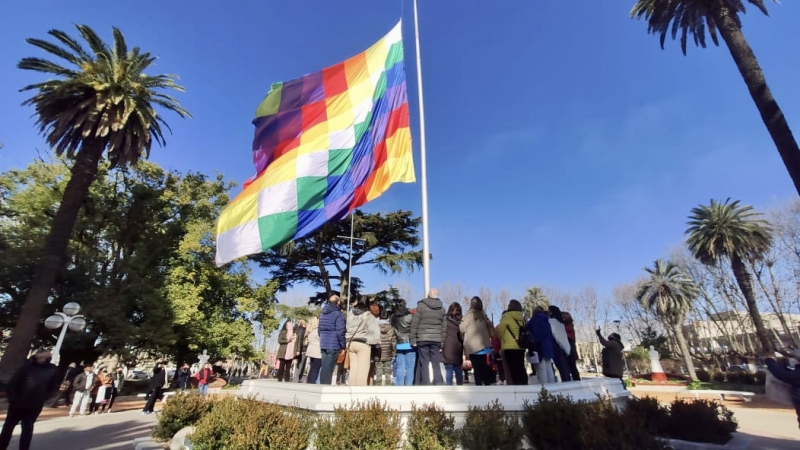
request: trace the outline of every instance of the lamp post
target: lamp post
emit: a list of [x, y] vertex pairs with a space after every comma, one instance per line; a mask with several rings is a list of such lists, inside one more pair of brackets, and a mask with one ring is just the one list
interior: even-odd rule
[[[629, 379], [630, 377], [630, 373], [627, 362], [627, 359], [624, 354], [624, 343], [623, 346], [623, 358], [625, 375], [626, 373]], [[617, 329], [617, 333], [621, 336], [621, 320], [618, 319], [613, 321]]]
[[60, 358], [60, 351], [67, 329], [74, 331], [80, 331], [85, 327], [86, 323], [83, 315], [77, 315], [80, 310], [80, 305], [75, 302], [70, 302], [63, 306], [63, 312], [57, 312], [45, 320], [44, 325], [49, 329], [54, 330], [62, 328], [53, 352], [52, 363], [59, 366]]

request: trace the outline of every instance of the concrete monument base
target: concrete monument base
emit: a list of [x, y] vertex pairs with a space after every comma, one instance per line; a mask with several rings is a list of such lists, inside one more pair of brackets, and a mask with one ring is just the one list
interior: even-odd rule
[[[517, 386], [476, 386], [472, 385], [458, 386], [372, 386], [358, 387], [279, 382], [268, 379], [245, 380], [237, 394], [241, 397], [252, 397], [262, 401], [296, 407], [325, 415], [333, 414], [335, 407], [349, 407], [352, 403], [376, 399], [386, 403], [387, 407], [399, 411], [405, 419], [410, 412], [412, 405], [434, 404], [454, 416], [457, 427], [462, 425], [469, 406], [485, 406], [495, 400], [499, 401], [508, 413], [515, 414], [524, 411], [524, 401], [536, 402], [542, 388], [541, 384]], [[618, 379], [593, 378], [574, 382], [547, 384], [543, 386], [550, 392], [570, 397], [574, 400], [596, 400], [598, 396], [611, 398], [613, 403], [623, 405], [631, 395]]]

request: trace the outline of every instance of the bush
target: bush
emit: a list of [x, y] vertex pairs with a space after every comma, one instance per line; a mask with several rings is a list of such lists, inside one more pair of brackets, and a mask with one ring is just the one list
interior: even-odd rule
[[740, 376], [740, 383], [746, 385], [755, 385], [756, 381], [755, 375], [750, 373], [742, 373]]
[[711, 380], [711, 374], [710, 374], [705, 370], [697, 370], [696, 373], [698, 380], [702, 382], [710, 382]]
[[484, 407], [476, 407], [470, 406], [465, 419], [465, 424], [460, 433], [461, 446], [466, 450], [515, 450], [522, 449], [522, 443], [524, 431], [517, 417], [513, 416], [507, 416], [502, 405], [496, 400]]
[[660, 404], [657, 399], [650, 397], [646, 397], [640, 398], [632, 397], [629, 402], [624, 413], [626, 420], [632, 420], [636, 422], [640, 422], [642, 426], [648, 433], [659, 436], [665, 436], [669, 429], [670, 412], [668, 408]]
[[726, 380], [728, 383], [737, 384], [741, 383], [742, 377], [742, 373], [738, 371], [729, 371], [727, 372], [726, 373]]
[[759, 386], [764, 386], [766, 382], [766, 372], [762, 371], [758, 371], [755, 375], [755, 384]]
[[652, 414], [656, 414], [653, 404], [658, 405], [649, 401], [642, 403], [631, 402], [633, 408], [630, 413], [622, 413], [607, 398], [592, 402], [582, 401], [574, 402], [566, 397], [552, 395], [543, 390], [536, 404], [526, 403], [523, 423], [526, 436], [533, 446], [540, 449], [555, 448], [582, 450], [628, 450], [651, 449], [656, 450], [669, 448], [666, 443], [649, 432], [644, 425], [646, 419], [638, 414], [647, 410]]
[[333, 416], [330, 420], [322, 419], [318, 421], [316, 431], [315, 448], [320, 449], [353, 450], [380, 450], [397, 448], [402, 438], [401, 420], [399, 412], [388, 409], [376, 399], [362, 403], [355, 402], [350, 409], [342, 408], [336, 408]]
[[713, 373], [712, 377], [712, 381], [719, 383], [721, 383], [725, 381], [725, 374], [718, 370]]
[[670, 416], [668, 434], [670, 438], [689, 441], [719, 444], [726, 444], [732, 437], [732, 433], [736, 431], [738, 426], [733, 416], [733, 412], [716, 402], [709, 400], [695, 400], [688, 402], [681, 399], [675, 399], [670, 406]]
[[205, 400], [195, 393], [188, 393], [174, 396], [164, 405], [158, 417], [158, 423], [153, 432], [154, 438], [166, 441], [171, 440], [176, 433], [185, 427], [194, 425], [205, 415], [211, 410], [215, 402], [212, 400]]
[[412, 404], [412, 409], [407, 425], [408, 435], [406, 448], [410, 450], [454, 450], [457, 445], [457, 435], [455, 431], [455, 423], [454, 418], [450, 415], [445, 413], [443, 409], [438, 408], [433, 404], [426, 404], [419, 408]]
[[191, 436], [192, 448], [196, 450], [215, 450], [223, 448], [229, 450], [303, 450], [307, 448], [313, 432], [315, 421], [311, 414], [296, 409], [249, 399], [228, 397], [217, 402], [213, 409], [196, 424], [195, 431]]

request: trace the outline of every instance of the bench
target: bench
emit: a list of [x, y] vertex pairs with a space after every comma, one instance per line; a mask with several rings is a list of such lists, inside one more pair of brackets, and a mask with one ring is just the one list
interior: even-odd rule
[[730, 397], [742, 399], [745, 402], [750, 402], [755, 394], [751, 392], [738, 391], [720, 390], [689, 390], [688, 392], [692, 394], [697, 398], [699, 398], [701, 394], [705, 394], [718, 396], [722, 401], [726, 400], [726, 397]]

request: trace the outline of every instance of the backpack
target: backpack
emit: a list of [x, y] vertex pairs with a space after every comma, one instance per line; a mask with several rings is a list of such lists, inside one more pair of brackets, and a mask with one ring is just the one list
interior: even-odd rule
[[533, 349], [535, 344], [532, 336], [525, 326], [524, 326], [515, 320], [515, 321], [519, 327], [520, 334], [519, 337], [515, 336], [513, 332], [511, 334], [517, 344], [521, 349], [525, 349], [529, 350]]

